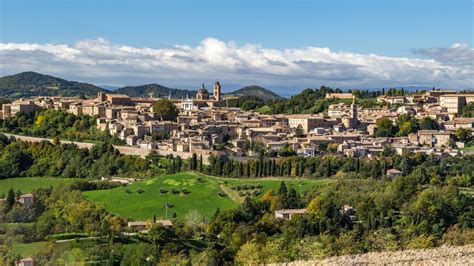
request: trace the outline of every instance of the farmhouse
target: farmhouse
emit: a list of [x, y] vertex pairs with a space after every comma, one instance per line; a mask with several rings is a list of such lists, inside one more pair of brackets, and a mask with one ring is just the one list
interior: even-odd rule
[[22, 195], [21, 195], [18, 200], [18, 202], [24, 205], [28, 206], [34, 203], [35, 202], [35, 198], [34, 194], [30, 193]]
[[35, 259], [31, 257], [27, 257], [29, 258], [25, 258], [20, 260], [15, 264], [18, 266], [32, 266], [36, 265], [35, 260]]
[[306, 213], [306, 209], [283, 209], [275, 211], [275, 217], [281, 219], [290, 220], [294, 217], [293, 216], [301, 215]]

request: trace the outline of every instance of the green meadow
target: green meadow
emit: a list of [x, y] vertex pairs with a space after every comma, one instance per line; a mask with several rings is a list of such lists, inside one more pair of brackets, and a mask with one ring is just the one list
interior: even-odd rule
[[[239, 196], [239, 191], [231, 188], [238, 185], [247, 185], [252, 184], [259, 187], [259, 197], [269, 189], [278, 190], [282, 179], [242, 179], [218, 178], [190, 172], [161, 176], [148, 180], [140, 181], [124, 187], [118, 187], [113, 189], [89, 191], [83, 193], [89, 199], [101, 203], [112, 213], [137, 220], [151, 219], [155, 214], [157, 218], [171, 218], [174, 212], [179, 220], [183, 221], [190, 210], [195, 210], [204, 216], [210, 218], [218, 208], [222, 210], [234, 208], [242, 201], [243, 197]], [[312, 187], [327, 184], [329, 180], [284, 180], [288, 187], [293, 187], [298, 191], [308, 190]], [[166, 213], [166, 202], [169, 206]]]
[[59, 178], [43, 177], [20, 177], [16, 178], [11, 178], [0, 180], [0, 197], [7, 194], [8, 190], [11, 188], [13, 188], [15, 192], [19, 190], [23, 193], [28, 193], [38, 188], [53, 187], [58, 185], [61, 183], [71, 183], [74, 179]]

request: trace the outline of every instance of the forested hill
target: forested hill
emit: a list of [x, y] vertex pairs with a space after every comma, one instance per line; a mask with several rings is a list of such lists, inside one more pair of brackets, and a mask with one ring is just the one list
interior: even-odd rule
[[24, 98], [35, 96], [86, 96], [84, 97], [94, 96], [99, 92], [105, 91], [105, 90], [96, 86], [91, 84], [65, 80], [63, 79], [47, 75], [40, 74], [35, 72], [23, 72], [15, 75], [5, 76], [0, 78], [0, 97], [3, 97], [11, 99]]
[[259, 98], [265, 101], [271, 100], [272, 101], [280, 99], [282, 99], [282, 97], [274, 92], [259, 86], [254, 85], [252, 86], [247, 86], [242, 88], [226, 94], [226, 95], [231, 96], [229, 95], [242, 96], [250, 96]]
[[118, 88], [115, 93], [125, 94], [131, 97], [150, 97], [151, 93], [155, 97], [168, 97], [171, 91], [171, 98], [184, 98], [187, 96], [191, 97], [195, 97], [197, 91], [191, 90], [172, 89], [161, 85], [155, 84], [146, 84], [148, 85], [134, 86], [129, 86]]

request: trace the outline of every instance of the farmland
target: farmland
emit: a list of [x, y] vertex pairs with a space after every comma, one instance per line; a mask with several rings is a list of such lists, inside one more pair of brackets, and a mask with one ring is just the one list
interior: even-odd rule
[[[84, 192], [88, 199], [101, 203], [111, 212], [118, 215], [138, 220], [150, 219], [155, 215], [160, 218], [170, 218], [175, 212], [179, 220], [184, 220], [185, 215], [191, 210], [196, 210], [203, 216], [210, 218], [218, 208], [222, 210], [234, 208], [241, 202], [242, 198], [233, 187], [240, 185], [254, 186], [252, 191], [259, 190], [259, 196], [269, 189], [277, 190], [282, 180], [278, 179], [236, 179], [218, 178], [194, 173], [189, 172], [162, 176], [153, 179], [137, 182], [126, 187], [122, 187], [106, 190], [100, 190]], [[321, 185], [326, 184], [328, 180], [284, 180], [288, 187], [293, 187], [298, 191], [307, 190], [314, 185]], [[165, 206], [168, 202], [167, 216]]]

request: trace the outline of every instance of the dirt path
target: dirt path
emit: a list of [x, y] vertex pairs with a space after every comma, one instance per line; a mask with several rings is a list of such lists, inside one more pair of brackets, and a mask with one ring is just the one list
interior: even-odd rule
[[239, 204], [243, 203], [244, 199], [237, 194], [237, 193], [226, 186], [222, 184], [219, 185], [221, 189], [225, 194], [229, 196], [230, 199]]

